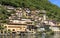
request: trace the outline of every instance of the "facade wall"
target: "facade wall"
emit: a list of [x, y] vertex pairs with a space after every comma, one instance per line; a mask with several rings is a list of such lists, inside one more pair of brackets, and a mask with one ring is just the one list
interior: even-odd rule
[[60, 27], [51, 27], [49, 28], [53, 31], [60, 31]]
[[26, 31], [27, 26], [23, 25], [11, 25], [5, 24], [7, 25], [3, 25], [6, 26], [7, 31], [10, 30], [13, 32], [16, 31], [14, 32], [22, 31]]

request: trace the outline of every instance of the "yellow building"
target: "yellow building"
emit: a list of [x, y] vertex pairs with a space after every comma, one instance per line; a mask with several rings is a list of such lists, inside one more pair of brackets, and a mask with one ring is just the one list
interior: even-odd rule
[[18, 20], [14, 20], [8, 23], [9, 24], [5, 24], [3, 25], [7, 28], [4, 29], [8, 32], [11, 31], [11, 33], [16, 32], [14, 33], [26, 32], [34, 32], [35, 30], [34, 22], [28, 19], [23, 19], [19, 21]]
[[11, 25], [8, 24], [3, 25], [6, 27], [7, 32], [10, 31], [12, 32], [10, 33], [14, 32], [19, 33], [17, 32], [21, 33], [19, 32], [25, 32], [27, 27], [25, 24], [21, 25], [23, 24], [18, 25], [12, 24], [13, 25], [9, 24]]
[[[31, 16], [28, 15], [31, 12], [29, 10], [24, 10], [20, 8], [19, 9], [15, 9], [16, 13], [11, 15], [8, 20], [10, 21], [7, 24], [4, 24], [4, 25], [6, 28], [4, 29], [8, 32], [10, 31], [12, 34], [14, 31], [15, 33], [20, 33], [20, 32], [35, 32], [35, 30], [36, 28], [35, 28], [34, 21], [32, 21], [31, 19], [28, 19], [28, 18], [33, 18], [35, 16], [33, 15], [33, 17], [32, 17], [32, 15]], [[26, 18], [23, 18], [23, 17], [26, 17]], [[26, 18], [27, 18], [27, 19]]]

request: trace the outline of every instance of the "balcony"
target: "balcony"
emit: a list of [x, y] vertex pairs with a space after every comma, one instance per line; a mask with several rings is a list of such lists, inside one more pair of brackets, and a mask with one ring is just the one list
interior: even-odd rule
[[12, 20], [8, 23], [11, 24], [23, 25], [25, 24], [26, 26], [26, 21], [14, 20]]
[[26, 22], [28, 26], [29, 25], [34, 25], [34, 22]]

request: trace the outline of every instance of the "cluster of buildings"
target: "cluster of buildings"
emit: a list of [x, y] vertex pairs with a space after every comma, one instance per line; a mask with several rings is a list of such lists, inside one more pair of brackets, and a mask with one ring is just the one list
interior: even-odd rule
[[[37, 10], [39, 9], [35, 10], [31, 10], [27, 8], [16, 8], [9, 6], [5, 6], [5, 8], [6, 8], [8, 12], [15, 11], [15, 13], [14, 14], [10, 14], [12, 15], [7, 19], [8, 21], [8, 23], [3, 25], [6, 27], [4, 31], [10, 32], [13, 33], [18, 33], [16, 34], [21, 33], [28, 32], [32, 33], [36, 33], [36, 31], [46, 30], [42, 27], [44, 27], [44, 23], [47, 25], [51, 25], [53, 31], [53, 26], [56, 26], [56, 23], [52, 22], [54, 21], [48, 20], [47, 21], [46, 11], [44, 10]], [[40, 27], [41, 27], [41, 28], [40, 29]]]
[[[8, 23], [3, 25], [7, 28], [4, 30], [11, 31], [11, 33], [17, 33], [26, 32], [30, 32], [35, 33], [36, 29], [35, 31], [36, 27], [34, 23], [34, 21], [32, 21], [29, 17], [28, 19], [28, 14], [26, 13], [30, 11], [27, 11], [29, 9], [24, 10], [21, 8], [14, 9], [12, 8], [7, 8], [10, 10], [8, 12], [12, 11], [13, 10], [17, 13], [13, 14], [10, 15], [12, 16], [8, 17], [10, 18], [6, 20], [8, 20]], [[11, 9], [12, 9], [12, 10], [11, 10]]]

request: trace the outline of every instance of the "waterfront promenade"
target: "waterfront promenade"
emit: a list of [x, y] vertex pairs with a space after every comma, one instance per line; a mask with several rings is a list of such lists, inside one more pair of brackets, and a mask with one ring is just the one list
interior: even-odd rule
[[10, 35], [8, 36], [4, 35], [0, 35], [0, 38], [60, 38], [60, 32], [54, 32], [54, 35], [44, 35], [46, 34], [39, 35], [35, 35], [27, 34], [23, 36], [24, 35]]

